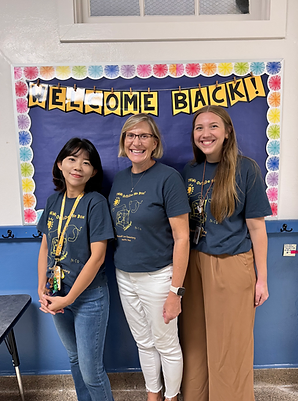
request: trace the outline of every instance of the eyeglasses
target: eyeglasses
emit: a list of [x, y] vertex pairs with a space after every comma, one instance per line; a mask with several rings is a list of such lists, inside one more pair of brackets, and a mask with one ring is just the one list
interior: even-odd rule
[[153, 134], [149, 134], [145, 133], [141, 134], [127, 133], [125, 133], [125, 137], [127, 140], [132, 142], [137, 137], [141, 142], [145, 142], [149, 140], [150, 138], [154, 136]]

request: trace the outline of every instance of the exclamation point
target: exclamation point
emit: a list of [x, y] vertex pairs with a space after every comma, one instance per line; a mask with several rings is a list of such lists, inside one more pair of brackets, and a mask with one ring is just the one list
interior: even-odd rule
[[257, 87], [255, 77], [251, 77], [251, 81], [254, 87], [256, 95], [257, 94], [260, 92], [257, 90]]

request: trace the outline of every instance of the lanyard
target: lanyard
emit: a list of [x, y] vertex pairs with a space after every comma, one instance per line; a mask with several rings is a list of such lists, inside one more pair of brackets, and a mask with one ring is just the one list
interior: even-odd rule
[[76, 199], [63, 229], [62, 233], [61, 234], [62, 222], [63, 218], [66, 199], [66, 193], [65, 191], [63, 198], [61, 206], [58, 227], [58, 243], [56, 248], [55, 257], [56, 261], [59, 260], [62, 250], [63, 245], [64, 235], [71, 219], [78, 204], [80, 200], [83, 196], [84, 192], [80, 193]]
[[197, 208], [200, 215], [204, 213], [204, 206], [205, 200], [209, 191], [211, 188], [214, 182], [214, 179], [212, 179], [208, 188], [203, 198], [203, 192], [205, 176], [206, 163], [206, 159], [205, 158], [204, 166], [202, 182], [201, 189], [201, 199], [199, 200], [199, 204], [198, 208]]

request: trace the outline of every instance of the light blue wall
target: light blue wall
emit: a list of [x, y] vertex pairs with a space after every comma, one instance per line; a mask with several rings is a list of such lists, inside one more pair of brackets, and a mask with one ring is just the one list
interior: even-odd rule
[[[0, 295], [6, 294], [25, 293], [31, 295], [32, 303], [15, 327], [15, 334], [20, 360], [20, 369], [23, 374], [45, 374], [70, 373], [68, 360], [66, 352], [60, 341], [53, 324], [51, 316], [43, 313], [39, 309], [37, 289], [37, 262], [40, 243], [40, 239], [34, 239], [31, 234], [36, 234], [36, 230], [32, 228], [10, 228], [18, 239], [3, 239], [2, 235], [7, 235], [7, 228], [1, 227], [0, 232]], [[138, 357], [136, 349], [123, 314], [117, 291], [113, 265], [111, 259], [111, 251], [107, 255], [107, 267], [111, 300], [111, 310], [106, 342], [105, 363], [108, 371], [125, 371], [139, 369]], [[14, 370], [11, 361], [11, 357], [4, 342], [0, 345], [0, 375], [13, 374]]]
[[[31, 234], [37, 234], [34, 227], [10, 227], [16, 237], [12, 239], [4, 239], [1, 235], [7, 235], [8, 227], [1, 227], [0, 232], [0, 294], [26, 293], [31, 295], [32, 303], [15, 328], [15, 332], [21, 364], [20, 369], [23, 374], [43, 374], [70, 373], [67, 356], [55, 330], [51, 317], [40, 312], [37, 293], [37, 261], [40, 239], [34, 239]], [[298, 367], [298, 285], [298, 254], [294, 257], [283, 257], [282, 252], [284, 243], [298, 244], [298, 220], [289, 221], [275, 221], [267, 222], [267, 227], [269, 240], [268, 269], [270, 298], [263, 306], [257, 309], [255, 328], [255, 368], [272, 367]], [[139, 365], [136, 348], [129, 331], [122, 311], [117, 291], [110, 251], [107, 256], [107, 267], [111, 297], [111, 311], [106, 343], [105, 362], [108, 371], [126, 371], [139, 369]], [[0, 375], [12, 374], [14, 371], [9, 354], [3, 342], [0, 346]], [[292, 232], [288, 233], [279, 231], [285, 222], [288, 229], [293, 228]]]

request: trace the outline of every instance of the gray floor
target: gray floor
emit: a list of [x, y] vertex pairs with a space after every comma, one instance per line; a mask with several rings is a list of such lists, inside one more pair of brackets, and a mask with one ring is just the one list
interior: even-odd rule
[[[298, 369], [265, 369], [263, 370], [255, 370], [255, 393], [256, 401], [298, 401]], [[77, 401], [71, 376], [67, 375], [59, 375], [55, 376], [22, 376], [25, 396], [25, 401], [43, 401], [47, 400], [56, 401]], [[146, 401], [146, 396], [143, 379], [141, 373], [115, 373], [109, 375], [114, 396], [115, 401]], [[0, 377], [0, 401], [20, 401], [21, 399], [18, 390], [17, 381], [15, 377]]]

